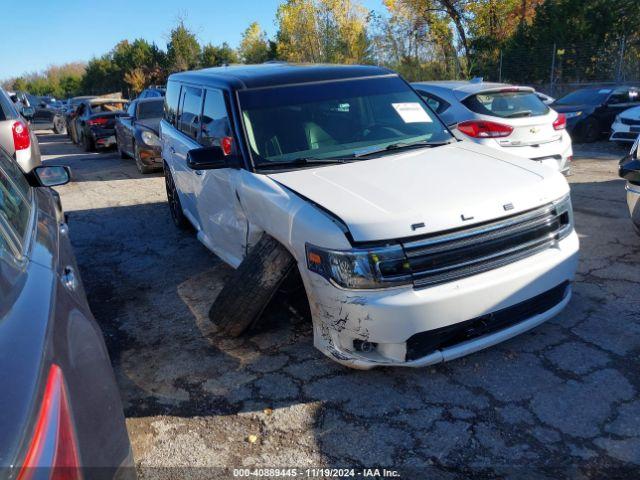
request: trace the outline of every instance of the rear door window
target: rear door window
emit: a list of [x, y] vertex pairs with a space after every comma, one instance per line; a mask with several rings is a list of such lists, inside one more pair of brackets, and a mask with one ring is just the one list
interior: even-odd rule
[[231, 131], [227, 107], [223, 93], [219, 90], [207, 89], [202, 114], [202, 131], [200, 139], [200, 143], [204, 146], [219, 146], [222, 138], [227, 136], [231, 136]]
[[550, 110], [533, 92], [525, 91], [501, 91], [497, 92], [483, 92], [469, 97], [461, 102], [472, 111], [479, 114], [504, 118], [515, 118], [546, 115]]
[[184, 95], [181, 104], [178, 121], [178, 129], [186, 135], [196, 140], [197, 138], [200, 127], [200, 118], [202, 106], [202, 90], [198, 88], [188, 86], [183, 88]]
[[7, 225], [9, 230], [15, 238], [15, 243], [21, 247], [27, 232], [31, 211], [31, 204], [29, 194], [29, 186], [24, 177], [20, 174], [12, 160], [0, 152], [0, 221]]
[[450, 104], [442, 99], [432, 94], [428, 93], [424, 91], [418, 90], [418, 92], [423, 98], [432, 110], [438, 114], [440, 114], [449, 108]]
[[176, 127], [176, 120], [180, 95], [181, 88], [179, 83], [173, 82], [168, 82], [167, 88], [167, 92], [165, 97], [164, 110], [164, 117], [165, 121]]

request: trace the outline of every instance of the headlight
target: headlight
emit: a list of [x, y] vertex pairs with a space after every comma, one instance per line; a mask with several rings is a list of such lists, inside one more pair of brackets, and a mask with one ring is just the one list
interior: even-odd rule
[[577, 117], [582, 115], [583, 112], [582, 111], [578, 111], [576, 112], [567, 112], [565, 113], [565, 117], [568, 119]]
[[558, 234], [558, 240], [561, 240], [565, 238], [573, 231], [574, 219], [572, 207], [570, 193], [564, 197], [554, 202], [555, 212], [560, 221], [561, 228]]
[[161, 145], [159, 137], [152, 132], [148, 131], [143, 131], [141, 135], [141, 137], [143, 141], [146, 145], [156, 147], [160, 147]]
[[343, 288], [354, 289], [375, 289], [408, 284], [412, 282], [410, 268], [403, 250], [400, 246], [395, 246], [367, 249], [356, 249], [344, 251], [330, 250], [306, 244], [307, 265], [310, 270], [322, 276], [338, 286]]

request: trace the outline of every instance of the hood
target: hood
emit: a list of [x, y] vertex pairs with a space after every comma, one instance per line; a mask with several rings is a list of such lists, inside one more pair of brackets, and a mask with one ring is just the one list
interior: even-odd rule
[[628, 109], [624, 111], [620, 114], [620, 117], [635, 120], [640, 119], [640, 105], [639, 107], [635, 107]]
[[534, 162], [469, 142], [458, 143], [431, 149], [423, 149], [345, 164], [279, 173], [268, 175], [274, 180], [331, 212], [345, 223], [355, 241], [360, 242], [395, 239], [440, 232], [484, 222], [534, 208], [562, 197], [570, 190], [562, 174]]
[[564, 105], [552, 104], [551, 106], [556, 112], [561, 113], [574, 112], [578, 111], [587, 112], [592, 112], [598, 106], [588, 104], [576, 105]]
[[137, 119], [136, 124], [144, 128], [152, 131], [157, 135], [158, 135], [161, 118], [150, 118], [148, 119], [138, 120]]

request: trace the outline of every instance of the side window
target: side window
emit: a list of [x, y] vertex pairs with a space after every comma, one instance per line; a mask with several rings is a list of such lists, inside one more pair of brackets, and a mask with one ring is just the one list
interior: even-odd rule
[[179, 114], [178, 123], [178, 129], [186, 135], [196, 140], [197, 138], [200, 127], [200, 117], [202, 106], [202, 90], [194, 87], [184, 87], [183, 89], [184, 93]]
[[178, 105], [180, 98], [180, 84], [170, 81], [167, 86], [167, 93], [165, 97], [164, 114], [164, 119], [169, 123], [176, 126]]
[[138, 103], [137, 101], [132, 101], [127, 109], [127, 116], [129, 116], [134, 117], [136, 112], [136, 107]]
[[0, 221], [8, 225], [10, 230], [15, 237], [15, 242], [20, 246], [26, 234], [30, 216], [31, 209], [27, 199], [23, 195], [11, 178], [3, 169], [0, 169]]
[[31, 187], [29, 185], [24, 175], [16, 163], [11, 158], [0, 152], [0, 167], [8, 176], [13, 182], [23, 196], [28, 199], [30, 198], [29, 192]]
[[227, 136], [231, 136], [231, 131], [228, 113], [223, 93], [218, 90], [207, 89], [203, 107], [202, 118], [201, 136], [199, 142], [204, 146], [219, 146], [221, 138]]
[[449, 103], [436, 96], [423, 91], [418, 90], [418, 92], [423, 98], [432, 110], [438, 114], [444, 112], [450, 105]]

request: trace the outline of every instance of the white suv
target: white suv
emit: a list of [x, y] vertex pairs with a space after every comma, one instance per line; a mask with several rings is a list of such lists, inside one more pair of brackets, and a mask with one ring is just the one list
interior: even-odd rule
[[194, 226], [202, 243], [237, 270], [211, 307], [211, 318], [228, 333], [236, 336], [255, 323], [284, 278], [299, 272], [312, 314], [315, 347], [347, 367], [422, 366], [457, 358], [515, 336], [558, 314], [569, 301], [580, 246], [574, 229], [568, 184], [561, 174], [530, 161], [470, 142], [457, 141], [403, 78], [384, 68], [356, 66], [305, 66], [272, 64], [256, 66], [226, 67], [174, 74], [169, 78], [161, 136], [168, 199], [174, 221], [180, 227]]
[[564, 173], [569, 173], [570, 165], [573, 155], [571, 138], [566, 130], [566, 118], [564, 114], [556, 112], [543, 102], [533, 88], [472, 80], [466, 81], [420, 82], [412, 84], [444, 122], [461, 138], [532, 160]]

